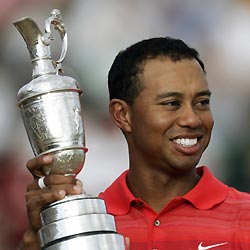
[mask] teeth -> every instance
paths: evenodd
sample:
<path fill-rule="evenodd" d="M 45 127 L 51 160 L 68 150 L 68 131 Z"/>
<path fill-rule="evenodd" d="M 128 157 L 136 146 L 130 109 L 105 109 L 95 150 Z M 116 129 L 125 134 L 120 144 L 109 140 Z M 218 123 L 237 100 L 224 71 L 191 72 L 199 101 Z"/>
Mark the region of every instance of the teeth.
<path fill-rule="evenodd" d="M 180 138 L 176 139 L 173 141 L 180 145 L 186 147 L 190 147 L 195 145 L 196 143 L 197 145 L 197 138 L 192 139 L 186 138 Z"/>

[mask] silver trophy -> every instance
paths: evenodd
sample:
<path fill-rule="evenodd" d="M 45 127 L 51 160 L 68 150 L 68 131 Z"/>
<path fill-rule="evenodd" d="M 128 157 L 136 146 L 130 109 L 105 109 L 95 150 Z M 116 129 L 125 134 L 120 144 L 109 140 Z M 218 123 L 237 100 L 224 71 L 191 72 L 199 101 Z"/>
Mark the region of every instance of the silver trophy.
<path fill-rule="evenodd" d="M 79 88 L 76 80 L 70 77 L 59 75 L 59 72 L 62 72 L 61 63 L 64 59 L 67 51 L 67 34 L 65 26 L 62 21 L 60 11 L 56 9 L 52 11 L 51 15 L 45 22 L 45 31 L 42 33 L 36 23 L 30 18 L 26 17 L 13 23 L 25 40 L 30 55 L 33 68 L 32 81 L 22 87 L 18 92 L 18 106 L 20 107 L 23 120 L 31 146 L 35 155 L 38 156 L 48 154 L 53 154 L 54 160 L 52 164 L 36 170 L 35 174 L 38 176 L 48 175 L 54 173 L 66 175 L 77 175 L 81 170 L 83 166 L 86 152 L 83 120 L 80 99 L 82 92 Z M 40 213 L 42 226 L 38 233 L 42 250 L 66 250 L 70 249 L 79 250 L 85 249 L 100 250 L 125 250 L 124 237 L 116 232 L 114 217 L 107 213 L 105 204 L 103 200 L 96 197 L 92 197 L 87 195 L 72 195 L 51 204 Z M 56 61 L 51 59 L 50 44 L 53 38 L 51 30 L 51 26 L 59 32 L 62 43 L 62 50 L 60 58 Z"/>

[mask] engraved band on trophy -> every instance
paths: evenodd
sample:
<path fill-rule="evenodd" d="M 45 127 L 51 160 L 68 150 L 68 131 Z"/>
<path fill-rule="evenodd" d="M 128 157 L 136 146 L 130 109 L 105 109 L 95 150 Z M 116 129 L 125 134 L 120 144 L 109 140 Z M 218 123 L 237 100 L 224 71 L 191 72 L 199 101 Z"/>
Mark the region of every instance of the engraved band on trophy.
<path fill-rule="evenodd" d="M 48 175 L 54 173 L 69 175 L 77 175 L 82 169 L 85 159 L 85 153 L 86 153 L 84 129 L 80 99 L 81 91 L 76 80 L 68 76 L 58 75 L 62 71 L 60 63 L 64 60 L 67 50 L 67 34 L 65 26 L 62 21 L 60 11 L 56 9 L 52 11 L 51 15 L 45 22 L 45 31 L 42 33 L 36 23 L 29 17 L 25 17 L 13 23 L 24 39 L 29 52 L 33 69 L 32 80 L 18 90 L 18 105 L 20 108 L 25 128 L 32 148 L 35 156 L 45 155 L 49 153 L 53 155 L 54 159 L 53 163 L 41 169 L 37 169 L 35 174 L 38 176 Z M 107 213 L 104 200 L 86 195 L 70 195 L 63 199 L 51 204 L 43 210 L 40 214 L 42 226 L 38 233 L 42 250 L 66 250 L 71 249 L 78 250 L 82 249 L 103 250 L 125 250 L 124 237 L 116 232 L 115 220 L 113 216 Z M 53 38 L 51 32 L 51 25 L 59 32 L 62 43 L 62 50 L 60 58 L 56 61 L 52 60 L 50 49 L 50 43 Z"/>

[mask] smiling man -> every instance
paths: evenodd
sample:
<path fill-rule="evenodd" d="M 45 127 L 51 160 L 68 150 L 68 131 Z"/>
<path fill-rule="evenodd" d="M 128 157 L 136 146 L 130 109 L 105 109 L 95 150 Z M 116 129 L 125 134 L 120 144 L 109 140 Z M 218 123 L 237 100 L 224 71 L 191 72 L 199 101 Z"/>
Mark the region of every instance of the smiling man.
<path fill-rule="evenodd" d="M 105 200 L 109 212 L 115 216 L 117 231 L 130 239 L 130 250 L 184 250 L 188 249 L 201 250 L 213 249 L 228 250 L 250 250 L 250 194 L 242 193 L 222 183 L 216 179 L 206 166 L 196 167 L 204 151 L 209 143 L 214 122 L 210 108 L 210 98 L 211 92 L 207 83 L 205 69 L 197 51 L 189 47 L 181 40 L 166 37 L 148 39 L 135 44 L 118 54 L 109 72 L 110 114 L 116 126 L 121 129 L 127 141 L 129 156 L 129 169 L 116 179 L 112 185 L 99 196 Z M 67 194 L 76 194 L 81 192 L 81 185 L 75 178 L 56 175 L 51 175 L 44 179 L 46 187 L 40 190 L 37 177 L 29 187 L 27 194 L 27 208 L 31 227 L 27 231 L 24 237 L 23 249 L 39 249 L 36 233 L 41 225 L 39 215 L 42 208 L 53 201 L 63 198 Z M 54 159 L 48 156 L 30 160 L 27 165 L 31 172 Z"/>

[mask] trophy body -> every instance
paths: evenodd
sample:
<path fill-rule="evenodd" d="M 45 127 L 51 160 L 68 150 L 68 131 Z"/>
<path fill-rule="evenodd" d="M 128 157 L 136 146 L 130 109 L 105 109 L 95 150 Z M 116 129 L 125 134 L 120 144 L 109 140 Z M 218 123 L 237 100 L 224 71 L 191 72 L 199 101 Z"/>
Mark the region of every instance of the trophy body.
<path fill-rule="evenodd" d="M 23 37 L 27 45 L 30 55 L 33 68 L 32 81 L 22 87 L 18 92 L 18 102 L 27 134 L 35 156 L 47 154 L 52 154 L 54 158 L 53 163 L 35 171 L 36 176 L 42 176 L 51 174 L 76 175 L 80 172 L 84 164 L 86 151 L 84 132 L 83 118 L 80 100 L 81 91 L 75 79 L 67 76 L 62 76 L 57 73 L 61 70 L 61 63 L 66 55 L 67 47 L 67 33 L 58 10 L 53 10 L 50 17 L 45 21 L 45 34 L 42 34 L 35 22 L 30 18 L 24 18 L 14 22 L 14 24 Z M 114 217 L 107 213 L 104 201 L 96 197 L 92 197 L 85 195 L 71 195 L 59 201 L 52 203 L 41 212 L 41 216 L 42 226 L 38 233 L 41 245 L 41 249 L 46 250 L 90 249 L 97 250 L 125 250 L 124 238 L 116 232 Z M 56 61 L 51 60 L 50 47 L 50 40 L 52 40 L 50 29 L 51 24 L 59 31 L 62 42 L 62 50 L 61 57 Z"/>
<path fill-rule="evenodd" d="M 63 174 L 70 174 L 75 175 L 79 173 L 84 163 L 86 151 L 82 116 L 81 105 L 79 97 L 80 91 L 75 80 L 70 77 L 55 75 L 41 75 L 20 89 L 18 93 L 18 104 L 20 108 L 25 127 L 35 156 L 38 156 L 50 153 L 54 155 L 54 160 L 52 164 L 45 167 L 36 174 L 39 176 L 48 175 L 52 173 Z"/>

